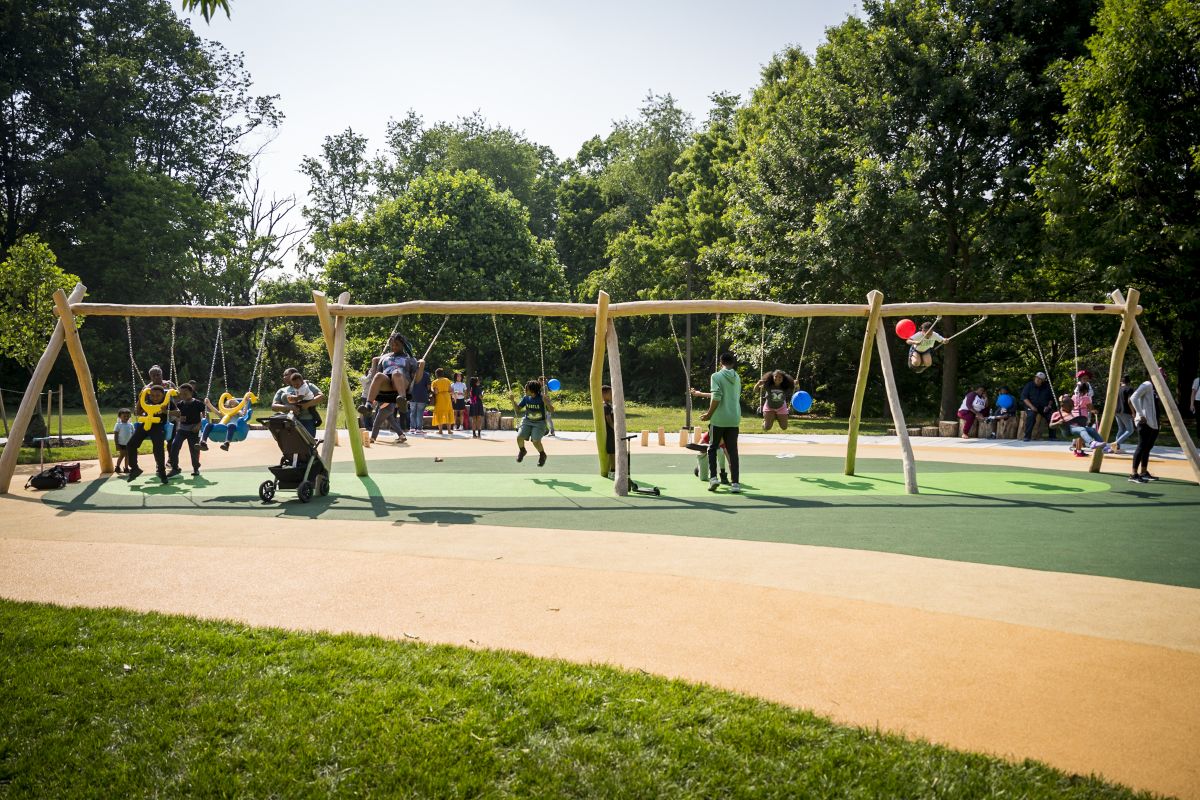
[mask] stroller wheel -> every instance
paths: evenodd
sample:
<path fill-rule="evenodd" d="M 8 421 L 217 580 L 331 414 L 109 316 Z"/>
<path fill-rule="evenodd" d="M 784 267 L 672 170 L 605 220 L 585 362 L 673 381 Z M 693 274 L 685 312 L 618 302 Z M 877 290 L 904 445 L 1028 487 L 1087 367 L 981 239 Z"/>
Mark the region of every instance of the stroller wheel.
<path fill-rule="evenodd" d="M 276 485 L 274 481 L 263 481 L 259 488 L 259 496 L 264 503 L 270 502 L 274 497 L 276 493 Z"/>
<path fill-rule="evenodd" d="M 306 480 L 306 481 L 301 482 L 297 488 L 297 496 L 301 501 L 306 503 L 312 498 L 314 486 L 311 482 Z"/>
<path fill-rule="evenodd" d="M 320 496 L 327 496 L 329 491 L 329 479 L 324 475 L 319 475 L 314 479 L 315 493 Z"/>

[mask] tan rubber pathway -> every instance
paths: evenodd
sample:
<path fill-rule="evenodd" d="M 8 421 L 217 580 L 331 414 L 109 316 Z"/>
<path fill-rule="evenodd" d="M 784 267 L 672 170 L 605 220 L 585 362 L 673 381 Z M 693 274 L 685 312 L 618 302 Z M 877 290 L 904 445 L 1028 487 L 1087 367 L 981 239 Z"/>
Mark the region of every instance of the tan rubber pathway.
<path fill-rule="evenodd" d="M 14 599 L 174 612 L 293 628 L 360 632 L 472 646 L 512 648 L 543 656 L 610 663 L 708 683 L 814 710 L 843 722 L 901 731 L 967 749 L 1040 759 L 1073 772 L 1096 772 L 1140 788 L 1200 798 L 1200 590 L 877 553 L 765 543 L 634 534 L 290 519 L 263 520 L 249 533 L 227 517 L 162 515 L 64 514 L 25 495 L 0 500 L 0 595 Z M 424 443 L 410 448 L 372 447 L 371 458 L 427 455 L 468 442 Z M 238 459 L 263 464 L 258 447 L 244 447 Z M 471 448 L 496 453 L 498 443 L 471 443 Z"/>

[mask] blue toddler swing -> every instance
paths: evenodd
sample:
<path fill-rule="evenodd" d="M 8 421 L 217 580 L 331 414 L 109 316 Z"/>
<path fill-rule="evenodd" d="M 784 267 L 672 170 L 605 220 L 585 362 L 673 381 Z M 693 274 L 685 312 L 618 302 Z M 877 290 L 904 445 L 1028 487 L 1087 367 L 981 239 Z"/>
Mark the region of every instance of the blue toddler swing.
<path fill-rule="evenodd" d="M 250 423 L 258 397 L 253 390 L 256 378 L 261 392 L 261 376 L 260 367 L 270 320 L 264 322 L 264 326 L 255 362 L 251 374 L 250 389 L 240 396 L 235 396 L 226 390 L 215 405 L 216 411 L 222 415 L 219 421 L 215 422 L 207 418 L 201 430 L 202 437 L 206 440 L 234 443 L 244 441 L 248 436 Z M 217 332 L 209 378 L 205 396 L 207 403 L 211 387 L 218 353 L 220 354 L 225 384 L 228 388 L 224 342 L 221 325 L 222 321 L 218 320 Z"/>

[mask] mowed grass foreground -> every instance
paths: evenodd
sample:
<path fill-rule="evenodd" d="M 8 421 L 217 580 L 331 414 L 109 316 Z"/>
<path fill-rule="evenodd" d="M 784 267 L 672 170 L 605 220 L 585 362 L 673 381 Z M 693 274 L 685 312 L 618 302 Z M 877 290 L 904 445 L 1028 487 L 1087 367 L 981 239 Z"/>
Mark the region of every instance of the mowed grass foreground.
<path fill-rule="evenodd" d="M 0 601 L 0 796 L 309 796 L 391 794 L 409 797 L 1121 797 L 1144 796 L 1096 779 L 1067 775 L 1032 761 L 1016 764 L 867 730 L 837 726 L 810 714 L 727 692 L 604 667 L 581 666 L 517 655 L 347 635 L 300 634 L 153 614 L 74 609 Z"/>

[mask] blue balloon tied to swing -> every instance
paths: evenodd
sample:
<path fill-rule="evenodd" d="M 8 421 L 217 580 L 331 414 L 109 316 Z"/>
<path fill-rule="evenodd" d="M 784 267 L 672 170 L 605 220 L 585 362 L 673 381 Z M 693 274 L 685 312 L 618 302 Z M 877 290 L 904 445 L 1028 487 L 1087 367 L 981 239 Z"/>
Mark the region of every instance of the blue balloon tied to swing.
<path fill-rule="evenodd" d="M 557 378 L 552 378 L 547 381 L 547 387 L 550 391 L 555 392 L 559 391 L 561 388 L 561 383 Z"/>
<path fill-rule="evenodd" d="M 244 441 L 248 436 L 250 419 L 253 413 L 253 404 L 247 403 L 242 414 L 233 421 L 225 424 L 208 421 L 202 428 L 202 434 L 209 440 L 220 442 L 230 442 L 235 443 Z"/>
<path fill-rule="evenodd" d="M 812 396 L 808 392 L 800 390 L 796 392 L 791 399 L 791 404 L 794 410 L 799 413 L 806 413 L 811 409 L 813 402 Z"/>
<path fill-rule="evenodd" d="M 996 404 L 1003 409 L 1011 409 L 1014 405 L 1015 401 L 1013 396 L 1010 394 L 1002 394 L 997 397 Z"/>

